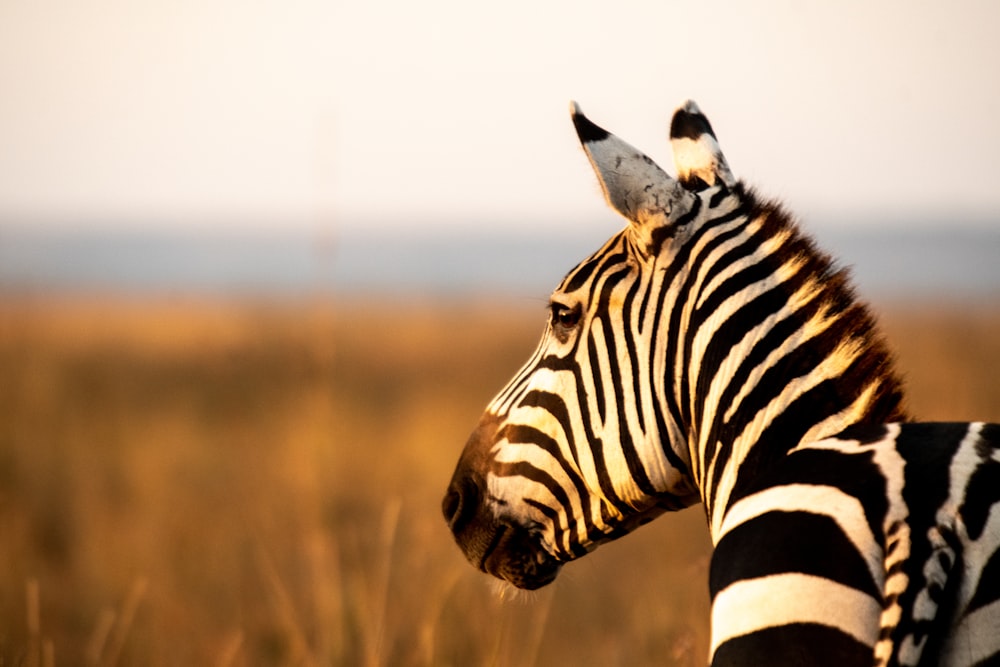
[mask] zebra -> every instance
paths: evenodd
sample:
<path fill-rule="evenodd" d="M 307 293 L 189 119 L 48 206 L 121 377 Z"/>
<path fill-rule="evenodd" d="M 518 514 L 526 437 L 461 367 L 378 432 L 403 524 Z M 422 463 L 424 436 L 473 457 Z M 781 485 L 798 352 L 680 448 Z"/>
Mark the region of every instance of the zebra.
<path fill-rule="evenodd" d="M 464 448 L 441 506 L 457 545 L 475 567 L 521 589 L 535 589 L 553 581 L 563 565 L 667 512 L 702 503 L 714 548 L 710 566 L 711 623 L 710 660 L 712 665 L 1000 665 L 1000 426 L 982 423 L 913 423 L 904 405 L 902 384 L 870 311 L 855 296 L 846 272 L 815 247 L 781 205 L 763 197 L 734 177 L 705 115 L 689 100 L 674 113 L 669 132 L 678 177 L 672 178 L 644 154 L 589 120 L 574 102 L 571 119 L 609 205 L 629 224 L 568 273 L 550 297 L 546 327 L 535 353 L 490 403 Z"/>

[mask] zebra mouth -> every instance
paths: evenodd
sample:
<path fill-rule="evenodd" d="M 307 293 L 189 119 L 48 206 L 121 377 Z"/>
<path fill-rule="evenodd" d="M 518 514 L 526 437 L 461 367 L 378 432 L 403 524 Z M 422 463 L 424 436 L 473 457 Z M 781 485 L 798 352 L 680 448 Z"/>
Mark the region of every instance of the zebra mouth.
<path fill-rule="evenodd" d="M 494 532 L 478 564 L 480 570 L 522 589 L 533 590 L 551 583 L 558 574 L 561 564 L 544 549 L 539 540 L 521 527 L 506 523 L 500 523 L 495 526 Z"/>
<path fill-rule="evenodd" d="M 469 482 L 463 482 L 453 486 L 445 498 L 442 506 L 455 540 L 469 561 L 480 570 L 520 588 L 531 590 L 544 586 L 554 580 L 562 563 L 545 548 L 537 531 L 522 525 L 508 517 L 496 517 L 485 503 L 479 502 L 480 492 L 476 484 Z"/>

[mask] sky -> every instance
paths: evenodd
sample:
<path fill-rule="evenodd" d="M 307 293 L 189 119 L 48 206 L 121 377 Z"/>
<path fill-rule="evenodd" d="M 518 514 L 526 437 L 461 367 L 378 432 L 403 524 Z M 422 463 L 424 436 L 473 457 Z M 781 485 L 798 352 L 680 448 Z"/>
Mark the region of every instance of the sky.
<path fill-rule="evenodd" d="M 445 234 L 460 230 L 560 230 L 612 219 L 573 132 L 567 106 L 576 99 L 591 119 L 642 149 L 672 172 L 666 131 L 673 108 L 692 97 L 709 116 L 735 174 L 785 202 L 802 217 L 840 225 L 904 225 L 946 217 L 996 228 L 1000 221 L 1000 2 L 845 1 L 671 2 L 400 0 L 203 0 L 141 1 L 6 0 L 0 4 L 0 225 L 63 229 L 131 227 L 206 230 L 306 229 L 333 234 L 364 230 Z"/>

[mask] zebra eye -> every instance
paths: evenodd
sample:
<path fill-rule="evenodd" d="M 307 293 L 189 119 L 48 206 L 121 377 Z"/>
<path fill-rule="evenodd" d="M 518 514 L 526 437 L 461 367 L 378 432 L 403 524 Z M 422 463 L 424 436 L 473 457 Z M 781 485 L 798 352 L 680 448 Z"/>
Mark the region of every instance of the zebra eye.
<path fill-rule="evenodd" d="M 553 302 L 551 305 L 551 323 L 559 339 L 564 342 L 571 330 L 577 326 L 580 320 L 582 310 L 579 304 L 571 307 L 558 303 Z"/>

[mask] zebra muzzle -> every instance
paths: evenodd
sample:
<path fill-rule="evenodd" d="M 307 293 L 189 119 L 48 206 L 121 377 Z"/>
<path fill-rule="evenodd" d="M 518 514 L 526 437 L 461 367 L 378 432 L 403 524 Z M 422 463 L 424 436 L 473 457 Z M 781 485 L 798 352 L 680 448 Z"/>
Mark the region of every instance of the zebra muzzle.
<path fill-rule="evenodd" d="M 555 579 L 561 564 L 544 549 L 539 538 L 528 529 L 512 521 L 496 517 L 483 501 L 483 494 L 476 482 L 468 478 L 453 481 L 442 503 L 443 513 L 457 543 L 470 563 L 482 571 L 524 589 L 536 589 L 549 583 Z"/>
<path fill-rule="evenodd" d="M 521 524 L 514 517 L 499 515 L 495 506 L 498 501 L 490 502 L 484 477 L 475 464 L 481 462 L 478 444 L 479 438 L 497 432 L 491 424 L 474 434 L 456 469 L 442 503 L 442 512 L 457 543 L 470 563 L 482 571 L 524 589 L 536 589 L 549 583 L 556 577 L 561 563 L 544 548 L 536 529 Z"/>

